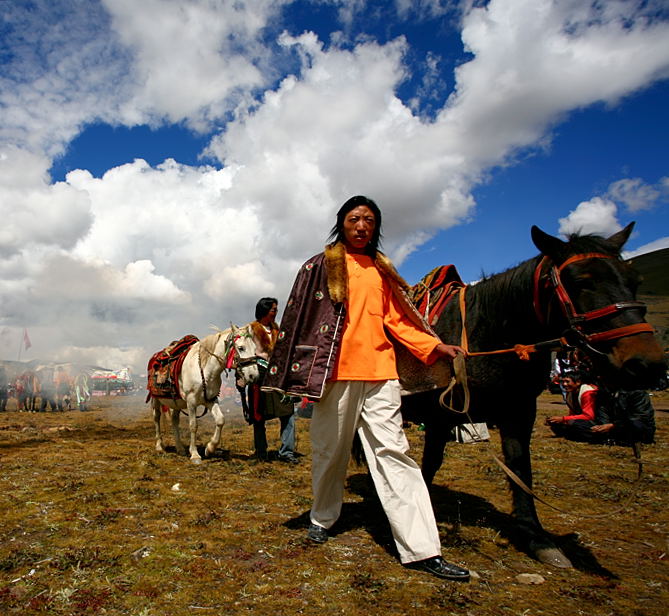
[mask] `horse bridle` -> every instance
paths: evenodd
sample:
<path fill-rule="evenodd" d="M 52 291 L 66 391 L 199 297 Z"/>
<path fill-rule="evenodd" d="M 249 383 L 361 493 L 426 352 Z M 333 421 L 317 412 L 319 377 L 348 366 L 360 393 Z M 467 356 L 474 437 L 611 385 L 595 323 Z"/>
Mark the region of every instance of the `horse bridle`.
<path fill-rule="evenodd" d="M 599 319 L 622 313 L 627 310 L 640 310 L 644 315 L 646 311 L 645 303 L 638 301 L 625 301 L 617 302 L 586 312 L 578 312 L 575 308 L 570 296 L 561 279 L 561 272 L 568 266 L 574 263 L 591 259 L 615 259 L 615 256 L 603 253 L 581 253 L 570 257 L 557 267 L 548 256 L 544 256 L 535 269 L 534 277 L 533 301 L 535 313 L 540 323 L 545 324 L 548 318 L 541 309 L 540 295 L 542 290 L 541 279 L 545 280 L 542 288 L 551 287 L 566 318 L 569 326 L 562 336 L 567 345 L 580 348 L 584 348 L 593 353 L 603 355 L 600 351 L 591 346 L 596 343 L 620 338 L 647 332 L 654 333 L 654 327 L 648 323 L 640 323 L 607 329 L 601 332 L 587 333 L 584 328 Z M 549 276 L 544 277 L 544 270 L 550 264 Z"/>
<path fill-rule="evenodd" d="M 264 360 L 257 355 L 247 358 L 239 359 L 235 342 L 244 335 L 250 337 L 252 334 L 234 334 L 231 332 L 226 340 L 224 352 L 225 357 L 222 357 L 210 350 L 204 349 L 207 353 L 215 358 L 226 373 L 234 367 L 235 372 L 239 374 L 242 368 L 253 363 L 259 363 Z M 198 364 L 202 381 L 203 395 L 206 402 L 213 402 L 218 398 L 218 394 L 211 398 L 207 397 L 206 382 L 200 357 L 201 346 L 198 350 Z"/>
<path fill-rule="evenodd" d="M 237 374 L 245 367 L 253 364 L 257 364 L 265 361 L 259 356 L 257 354 L 247 358 L 240 358 L 235 343 L 243 336 L 248 337 L 252 337 L 252 333 L 240 334 L 235 334 L 231 333 L 226 341 L 225 354 L 226 359 L 222 364 L 226 372 L 234 367 Z M 220 358 L 217 357 L 220 363 Z"/>

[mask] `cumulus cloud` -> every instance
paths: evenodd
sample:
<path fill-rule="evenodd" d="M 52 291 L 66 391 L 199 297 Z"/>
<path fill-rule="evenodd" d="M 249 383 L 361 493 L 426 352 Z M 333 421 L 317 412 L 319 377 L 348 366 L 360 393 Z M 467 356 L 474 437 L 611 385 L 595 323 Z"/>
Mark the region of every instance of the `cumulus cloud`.
<path fill-rule="evenodd" d="M 262 39 L 263 29 L 284 3 L 276 0 L 248 0 L 244 2 L 204 2 L 197 0 L 144 0 L 139 3 L 134 0 L 102 0 L 112 19 L 112 26 L 121 42 L 133 56 L 132 73 L 134 92 L 122 106 L 121 116 L 130 125 L 153 121 L 185 122 L 199 130 L 208 129 L 212 123 L 234 108 L 243 95 L 265 85 L 272 74 L 270 53 Z"/>
<path fill-rule="evenodd" d="M 3 141 L 52 156 L 60 154 L 86 123 L 97 121 L 128 126 L 184 122 L 195 130 L 208 130 L 246 97 L 271 81 L 284 60 L 270 52 L 271 42 L 264 41 L 264 29 L 285 2 L 281 0 L 248 0 L 243 3 L 213 2 L 206 0 L 147 0 L 139 3 L 132 0 L 66 1 L 36 0 L 30 3 L 2 3 L 3 19 L 0 23 L 0 57 L 7 58 L 0 76 L 0 106 L 3 110 L 0 137 Z"/>
<path fill-rule="evenodd" d="M 613 183 L 609 186 L 608 193 L 610 198 L 625 205 L 630 212 L 652 209 L 661 196 L 661 190 L 651 185 L 646 184 L 641 178 L 624 178 Z"/>
<path fill-rule="evenodd" d="M 567 217 L 559 219 L 559 233 L 564 236 L 575 233 L 580 234 L 593 234 L 605 236 L 611 235 L 622 228 L 617 218 L 617 207 L 612 201 L 599 197 L 595 197 L 589 201 L 581 202 Z"/>
<path fill-rule="evenodd" d="M 476 57 L 456 69 L 456 90 L 442 113 L 442 120 L 450 125 L 452 138 L 459 144 L 463 156 L 485 165 L 496 164 L 519 149 L 534 144 L 545 135 L 546 128 L 558 121 L 568 112 L 599 101 L 614 103 L 631 92 L 668 73 L 669 42 L 666 22 L 652 23 L 635 2 L 599 2 L 532 0 L 493 0 L 484 7 L 473 9 L 463 17 L 462 37 L 465 48 Z"/>
<path fill-rule="evenodd" d="M 109 15 L 99 3 L 76 0 L 69 2 L 54 2 L 50 0 L 35 0 L 31 2 L 3 2 L 0 26 L 0 57 L 4 58 L 0 77 L 0 106 L 2 113 L 0 124 L 0 142 L 14 145 L 27 150 L 52 156 L 62 153 L 67 143 L 74 138 L 85 123 L 97 119 L 111 123 L 118 123 L 118 106 L 128 96 L 131 85 L 127 78 L 130 59 L 119 44 L 115 35 L 109 27 Z"/>
<path fill-rule="evenodd" d="M 87 232 L 93 221 L 88 195 L 64 183 L 50 184 L 47 170 L 51 163 L 47 157 L 10 147 L 0 150 L 0 238 L 0 255 L 7 258 L 33 245 L 48 245 L 66 250 L 72 249 L 80 237 Z"/>
<path fill-rule="evenodd" d="M 467 219 L 475 206 L 472 191 L 493 166 L 511 164 L 519 151 L 549 141 L 551 128 L 571 111 L 598 102 L 612 104 L 668 73 L 669 25 L 652 19 L 640 3 L 531 0 L 497 0 L 463 11 L 461 35 L 469 57 L 446 82 L 455 81 L 454 92 L 432 121 L 417 116 L 421 101 L 403 102 L 396 93 L 407 77 L 409 43 L 403 36 L 382 44 L 367 36 L 351 41 L 341 32 L 325 42 L 312 32 L 275 33 L 284 1 L 256 0 L 242 4 L 197 0 L 70 2 L 35 1 L 32 11 L 11 2 L 0 38 L 10 59 L 0 79 L 0 212 L 11 227 L 0 229 L 0 274 L 1 326 L 15 331 L 31 323 L 33 352 L 64 357 L 76 352 L 97 358 L 106 354 L 142 370 L 150 353 L 187 332 L 206 336 L 208 325 L 248 321 L 258 295 L 286 296 L 298 264 L 322 247 L 337 207 L 351 194 L 370 194 L 384 210 L 385 249 L 399 262 L 439 231 Z M 85 124 L 97 119 L 112 124 L 182 122 L 203 132 L 219 126 L 207 151 L 221 166 L 186 166 L 171 158 L 153 168 L 140 158 L 109 170 L 99 179 L 84 169 L 69 172 L 64 182 L 52 184 L 47 173 L 51 160 Z M 652 195 L 632 178 L 608 195 L 581 204 L 561 222 L 561 230 L 610 233 L 620 228 L 615 201 L 634 207 L 650 205 Z M 409 4 L 398 0 L 400 14 L 438 15 L 447 5 L 436 0 Z M 439 57 L 430 54 L 423 84 L 438 83 Z M 346 20 L 361 10 L 362 3 L 333 1 Z"/>

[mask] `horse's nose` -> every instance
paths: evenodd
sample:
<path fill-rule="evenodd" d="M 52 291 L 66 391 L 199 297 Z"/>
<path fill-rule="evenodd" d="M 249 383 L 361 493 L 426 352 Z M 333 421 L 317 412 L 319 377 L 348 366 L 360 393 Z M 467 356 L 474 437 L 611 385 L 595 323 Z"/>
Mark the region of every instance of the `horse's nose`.
<path fill-rule="evenodd" d="M 666 378 L 667 365 L 663 362 L 650 362 L 641 357 L 633 357 L 624 362 L 621 371 L 622 383 L 622 387 L 626 389 L 652 389 L 658 387 L 664 377 Z"/>

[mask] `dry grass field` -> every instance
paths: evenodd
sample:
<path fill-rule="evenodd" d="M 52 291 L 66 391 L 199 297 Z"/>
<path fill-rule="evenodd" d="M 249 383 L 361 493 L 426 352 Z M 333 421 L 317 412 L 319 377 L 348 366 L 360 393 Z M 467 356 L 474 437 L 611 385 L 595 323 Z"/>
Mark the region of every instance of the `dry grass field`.
<path fill-rule="evenodd" d="M 308 419 L 298 419 L 298 449 L 303 456 L 299 467 L 275 461 L 257 464 L 252 457 L 252 432 L 235 408 L 229 412 L 219 455 L 196 467 L 174 453 L 156 454 L 149 410 L 142 396 L 95 398 L 88 412 L 30 414 L 11 411 L 0 414 L 0 510 L 0 614 L 16 614 L 176 616 L 190 614 L 416 615 L 420 614 L 509 615 L 665 616 L 669 611 L 669 495 L 669 393 L 655 394 L 659 442 L 642 450 L 646 465 L 639 483 L 629 449 L 571 443 L 550 437 L 542 418 L 562 411 L 558 396 L 543 394 L 533 444 L 536 492 L 563 511 L 538 503 L 541 518 L 576 566 L 573 570 L 549 569 L 520 551 L 508 515 L 510 501 L 504 476 L 489 455 L 499 447 L 495 430 L 490 444 L 452 445 L 432 494 L 446 559 L 469 566 L 476 573 L 470 584 L 449 583 L 403 568 L 396 559 L 389 529 L 363 469 L 351 465 L 344 509 L 330 541 L 319 547 L 304 540 L 310 502 Z M 413 425 L 407 431 L 415 456 L 419 459 L 422 433 Z M 276 447 L 277 421 L 268 423 L 268 435 Z M 200 443 L 211 425 L 202 418 Z M 536 574 L 530 585 L 522 574 Z"/>

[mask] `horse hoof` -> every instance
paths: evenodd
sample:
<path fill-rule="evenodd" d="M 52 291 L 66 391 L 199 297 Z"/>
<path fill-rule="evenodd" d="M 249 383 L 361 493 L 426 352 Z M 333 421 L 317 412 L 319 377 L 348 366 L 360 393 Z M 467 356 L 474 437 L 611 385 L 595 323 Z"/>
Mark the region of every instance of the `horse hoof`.
<path fill-rule="evenodd" d="M 566 557 L 562 551 L 555 547 L 549 548 L 540 548 L 533 551 L 537 559 L 544 564 L 558 568 L 569 569 L 573 568 L 571 561 Z"/>
<path fill-rule="evenodd" d="M 201 458 L 191 458 L 191 463 L 197 465 L 202 464 L 202 462 Z"/>

